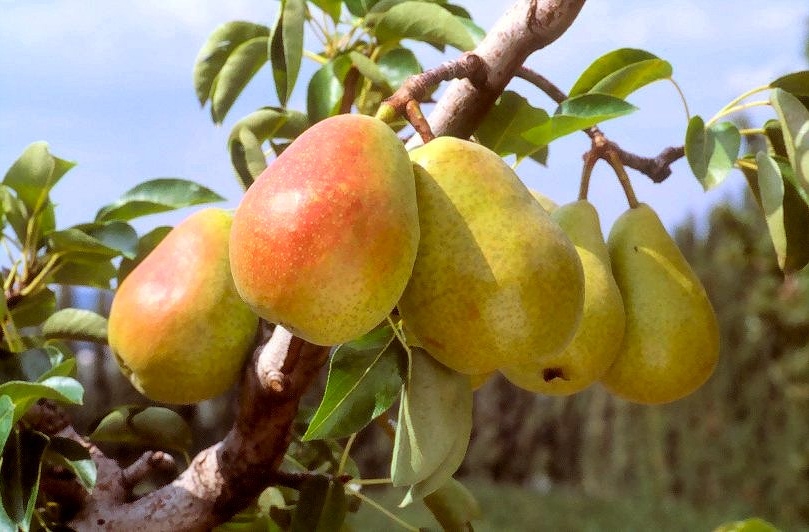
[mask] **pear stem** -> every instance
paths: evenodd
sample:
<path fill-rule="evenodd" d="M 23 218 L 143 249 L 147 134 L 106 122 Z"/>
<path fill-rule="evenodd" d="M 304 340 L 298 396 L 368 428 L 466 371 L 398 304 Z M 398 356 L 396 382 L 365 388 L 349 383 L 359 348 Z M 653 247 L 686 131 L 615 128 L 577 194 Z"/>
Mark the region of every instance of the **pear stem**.
<path fill-rule="evenodd" d="M 623 189 L 630 207 L 634 209 L 640 205 L 636 197 L 628 175 L 621 160 L 619 155 L 613 150 L 607 150 L 606 159 L 615 172 Z"/>
<path fill-rule="evenodd" d="M 594 151 L 588 151 L 584 156 L 584 162 L 578 198 L 580 200 L 587 200 L 591 175 L 594 167 L 599 157 Z"/>

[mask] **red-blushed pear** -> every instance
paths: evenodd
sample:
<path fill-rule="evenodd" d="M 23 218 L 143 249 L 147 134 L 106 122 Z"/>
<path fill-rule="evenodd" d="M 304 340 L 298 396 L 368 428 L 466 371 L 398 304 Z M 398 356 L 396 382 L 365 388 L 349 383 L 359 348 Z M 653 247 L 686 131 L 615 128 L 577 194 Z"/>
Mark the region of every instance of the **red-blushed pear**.
<path fill-rule="evenodd" d="M 302 338 L 318 345 L 338 344 L 366 333 L 384 319 L 396 304 L 412 271 L 419 239 L 419 228 L 412 166 L 402 143 L 389 126 L 375 118 L 359 115 L 339 115 L 319 122 L 303 133 L 259 176 L 245 194 L 235 214 L 230 243 L 230 260 L 236 287 L 243 299 L 263 318 L 283 325 Z"/>
<path fill-rule="evenodd" d="M 570 341 L 581 317 L 584 285 L 582 266 L 573 244 L 506 163 L 495 153 L 479 144 L 451 137 L 439 137 L 411 152 L 415 170 L 421 232 L 419 250 L 410 281 L 399 303 L 399 309 L 407 331 L 415 341 L 446 366 L 466 374 L 488 373 L 504 366 L 524 364 L 558 352 Z"/>
<path fill-rule="evenodd" d="M 255 340 L 259 319 L 239 296 L 232 281 L 228 257 L 228 243 L 233 213 L 219 208 L 209 208 L 194 213 L 175 227 L 145 259 L 134 268 L 121 284 L 114 297 L 109 318 L 109 343 L 123 371 L 138 390 L 153 400 L 178 404 L 190 404 L 217 396 L 234 384 Z"/>

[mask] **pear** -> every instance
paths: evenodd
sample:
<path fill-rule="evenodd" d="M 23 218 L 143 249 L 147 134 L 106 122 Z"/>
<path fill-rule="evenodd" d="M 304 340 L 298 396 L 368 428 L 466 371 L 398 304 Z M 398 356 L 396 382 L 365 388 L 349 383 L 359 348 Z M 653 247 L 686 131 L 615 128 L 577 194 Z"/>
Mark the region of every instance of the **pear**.
<path fill-rule="evenodd" d="M 552 199 L 546 195 L 538 191 L 533 189 L 529 189 L 531 194 L 540 204 L 548 213 L 552 213 L 559 207 L 557 203 Z"/>
<path fill-rule="evenodd" d="M 271 322 L 282 324 L 301 338 L 320 345 L 338 344 L 366 333 L 386 318 L 395 305 L 405 287 L 414 263 L 419 239 L 419 230 L 413 171 L 404 146 L 390 127 L 375 118 L 358 115 L 339 115 L 319 122 L 299 136 L 256 180 L 245 194 L 235 214 L 230 243 L 230 257 L 234 280 L 239 294 L 262 317 Z"/>
<path fill-rule="evenodd" d="M 503 366 L 522 364 L 560 351 L 571 338 L 580 320 L 583 298 L 583 275 L 580 261 L 572 243 L 503 160 L 492 151 L 478 144 L 451 137 L 439 137 L 410 153 L 415 168 L 421 235 L 417 256 L 410 280 L 399 302 L 399 310 L 407 330 L 421 346 L 446 366 L 469 375 L 488 373 Z"/>
<path fill-rule="evenodd" d="M 621 294 L 613 277 L 608 249 L 603 236 L 597 210 L 585 199 L 561 206 L 552 212 L 551 217 L 556 220 L 574 244 L 584 270 L 584 298 L 583 317 L 572 341 L 559 353 L 527 365 L 505 368 L 500 370 L 508 380 L 520 387 L 530 391 L 553 395 L 568 395 L 581 391 L 600 379 L 614 360 L 623 338 L 625 323 L 624 309 Z"/>
<path fill-rule="evenodd" d="M 156 401 L 179 404 L 190 404 L 219 395 L 236 382 L 241 368 L 253 345 L 258 328 L 258 318 L 240 298 L 231 278 L 228 256 L 228 243 L 233 214 L 222 209 L 210 208 L 194 213 L 171 230 L 149 255 L 132 270 L 116 291 L 109 315 L 109 344 L 122 370 L 141 393 Z"/>
<path fill-rule="evenodd" d="M 616 221 L 607 240 L 614 276 L 623 297 L 626 314 L 626 331 L 616 359 L 603 378 L 605 387 L 615 394 L 633 402 L 652 404 L 671 402 L 692 393 L 708 379 L 717 364 L 719 348 L 719 337 L 717 320 L 704 288 L 675 243 L 666 231 L 655 212 L 644 203 L 623 213 Z"/>

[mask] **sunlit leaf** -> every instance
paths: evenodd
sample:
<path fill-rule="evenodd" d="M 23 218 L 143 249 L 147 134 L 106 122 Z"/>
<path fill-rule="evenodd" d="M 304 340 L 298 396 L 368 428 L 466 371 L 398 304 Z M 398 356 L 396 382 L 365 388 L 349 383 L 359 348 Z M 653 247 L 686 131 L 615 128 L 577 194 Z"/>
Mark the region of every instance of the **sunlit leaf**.
<path fill-rule="evenodd" d="M 382 327 L 357 340 L 341 345 L 334 353 L 332 357 L 324 396 L 318 409 L 310 421 L 304 440 L 345 437 L 360 430 L 375 418 L 387 411 L 396 399 L 402 386 L 402 380 L 400 364 L 404 353 L 402 346 L 395 338 L 393 330 L 389 327 Z"/>
<path fill-rule="evenodd" d="M 0 395 L 0 452 L 5 445 L 6 441 L 10 434 L 14 423 L 13 414 L 14 416 L 14 404 L 11 398 L 6 395 Z"/>
<path fill-rule="evenodd" d="M 252 113 L 235 124 L 231 132 L 228 143 L 232 164 L 238 175 L 243 188 L 248 188 L 256 177 L 266 168 L 267 162 L 262 145 L 265 140 L 275 138 L 294 139 L 309 126 L 307 116 L 297 111 L 273 107 L 264 107 Z"/>
<path fill-rule="evenodd" d="M 409 379 L 403 388 L 391 467 L 392 482 L 394 486 L 417 485 L 428 480 L 430 485 L 425 485 L 408 498 L 422 497 L 444 484 L 460 466 L 466 451 L 472 427 L 472 392 L 469 378 L 442 365 L 422 349 L 413 348 Z M 404 504 L 410 501 L 406 498 Z"/>
<path fill-rule="evenodd" d="M 653 82 L 670 78 L 672 74 L 671 64 L 661 59 L 650 59 L 629 65 L 607 76 L 598 82 L 589 92 L 608 94 L 620 98 L 625 98 L 633 92 Z"/>
<path fill-rule="evenodd" d="M 760 518 L 749 518 L 751 519 L 742 520 L 723 524 L 716 528 L 713 532 L 780 532 L 779 529 L 770 523 Z"/>
<path fill-rule="evenodd" d="M 84 389 L 81 384 L 75 379 L 71 377 L 54 376 L 39 382 L 17 381 L 11 381 L 0 384 L 0 395 L 8 395 L 15 404 L 14 420 L 15 424 L 38 399 L 48 399 L 67 404 L 82 405 Z"/>
<path fill-rule="evenodd" d="M 281 4 L 278 17 L 271 34 L 268 50 L 277 92 L 281 105 L 285 106 L 292 92 L 299 72 L 303 50 L 303 28 L 306 10 L 306 0 L 281 0 Z"/>
<path fill-rule="evenodd" d="M 660 60 L 657 56 L 644 50 L 629 48 L 622 48 L 607 53 L 595 60 L 579 77 L 569 92 L 570 97 L 576 96 L 589 92 L 594 92 L 594 88 L 600 83 L 614 75 L 621 77 L 620 72 L 624 69 L 647 61 Z"/>
<path fill-rule="evenodd" d="M 366 56 L 356 51 L 351 51 L 348 55 L 352 63 L 359 73 L 373 83 L 382 87 L 388 92 L 392 92 L 391 89 L 383 72 L 375 62 Z"/>
<path fill-rule="evenodd" d="M 694 115 L 689 122 L 686 133 L 685 146 L 686 157 L 692 171 L 705 190 L 709 190 L 720 184 L 732 170 L 738 157 L 741 144 L 741 136 L 737 127 L 732 122 L 722 122 L 714 124 L 706 128 L 702 118 Z"/>
<path fill-rule="evenodd" d="M 795 174 L 796 181 L 805 191 L 809 192 L 809 111 L 794 95 L 780 88 L 776 88 L 771 93 L 771 103 L 776 111 L 781 127 L 788 156 Z"/>
<path fill-rule="evenodd" d="M 344 55 L 339 56 L 322 66 L 311 78 L 308 86 L 307 97 L 307 109 L 309 121 L 315 123 L 338 113 L 344 92 L 343 82 L 352 65 L 350 58 Z"/>
<path fill-rule="evenodd" d="M 342 6 L 341 0 L 311 0 L 313 4 L 317 6 L 331 17 L 335 24 L 339 22 Z"/>
<path fill-rule="evenodd" d="M 607 95 L 593 93 L 580 95 L 566 100 L 561 103 L 550 120 L 541 123 L 523 133 L 523 137 L 530 142 L 538 146 L 546 145 L 558 138 L 593 126 L 602 122 L 628 114 L 635 111 L 636 107 L 621 99 Z"/>
<path fill-rule="evenodd" d="M 129 258 L 133 258 L 137 252 L 138 236 L 134 228 L 126 222 L 116 220 L 109 222 L 96 222 L 77 225 L 75 228 L 87 234 L 109 248 L 116 251 L 125 257 Z"/>
<path fill-rule="evenodd" d="M 268 60 L 267 51 L 268 36 L 259 36 L 242 43 L 228 56 L 217 77 L 211 92 L 211 118 L 216 123 L 221 123 L 236 100 L 247 84 Z"/>
<path fill-rule="evenodd" d="M 74 440 L 68 438 L 52 436 L 43 458 L 50 463 L 64 468 L 72 472 L 81 485 L 89 492 L 95 485 L 97 474 L 97 469 L 86 447 Z"/>
<path fill-rule="evenodd" d="M 90 310 L 71 308 L 64 308 L 51 315 L 43 324 L 42 331 L 43 336 L 48 339 L 58 338 L 71 340 L 86 341 L 107 344 L 107 322 L 106 318 Z"/>
<path fill-rule="evenodd" d="M 360 17 L 365 16 L 374 6 L 380 0 L 343 0 L 350 13 L 355 16 Z"/>
<path fill-rule="evenodd" d="M 445 45 L 450 45 L 462 51 L 469 50 L 476 45 L 465 24 L 439 4 L 417 1 L 406 1 L 393 7 L 384 13 L 376 25 L 375 34 L 380 43 L 394 43 L 404 39 L 410 39 L 426 42 L 442 50 Z"/>
<path fill-rule="evenodd" d="M 420 73 L 422 68 L 415 55 L 411 50 L 400 47 L 395 47 L 390 50 L 379 58 L 378 67 L 392 89 L 396 89 L 400 87 L 408 77 Z"/>
<path fill-rule="evenodd" d="M 40 324 L 56 310 L 56 301 L 55 294 L 49 289 L 46 288 L 31 295 L 25 297 L 11 309 L 10 313 L 16 327 L 21 328 L 38 325 Z"/>
<path fill-rule="evenodd" d="M 206 42 L 200 50 L 195 61 L 193 78 L 195 90 L 200 104 L 204 104 L 209 98 L 217 77 L 230 54 L 239 46 L 246 41 L 259 37 L 269 37 L 269 27 L 250 22 L 240 21 L 232 21 L 221 25 L 213 31 Z"/>
<path fill-rule="evenodd" d="M 172 227 L 168 226 L 159 226 L 139 238 L 136 255 L 133 259 L 124 258 L 120 263 L 117 274 L 118 286 L 125 278 L 163 239 L 171 231 Z"/>
<path fill-rule="evenodd" d="M 530 155 L 543 147 L 524 139 L 523 134 L 536 127 L 549 121 L 549 116 L 545 110 L 534 107 L 523 97 L 512 91 L 505 91 L 488 113 L 474 135 L 482 144 L 501 156 L 515 154 L 520 158 Z"/>
<path fill-rule="evenodd" d="M 29 145 L 7 171 L 3 180 L 3 184 L 16 191 L 18 197 L 25 205 L 29 213 L 38 213 L 43 209 L 48 200 L 49 192 L 52 188 L 68 170 L 75 166 L 74 162 L 64 160 L 54 156 L 50 152 L 47 143 L 39 141 Z"/>
<path fill-rule="evenodd" d="M 142 216 L 169 211 L 194 205 L 223 201 L 222 197 L 209 189 L 197 183 L 183 179 L 171 178 L 159 178 L 144 182 L 127 191 L 116 201 L 100 209 L 96 215 L 96 221 L 121 220 L 126 221 Z"/>
<path fill-rule="evenodd" d="M 95 238 L 76 228 L 70 228 L 63 230 L 54 232 L 48 235 L 48 241 L 49 247 L 53 252 L 62 254 L 67 253 L 72 253 L 88 255 L 96 255 L 101 257 L 110 258 L 116 257 L 120 254 L 119 250 L 111 248 Z"/>

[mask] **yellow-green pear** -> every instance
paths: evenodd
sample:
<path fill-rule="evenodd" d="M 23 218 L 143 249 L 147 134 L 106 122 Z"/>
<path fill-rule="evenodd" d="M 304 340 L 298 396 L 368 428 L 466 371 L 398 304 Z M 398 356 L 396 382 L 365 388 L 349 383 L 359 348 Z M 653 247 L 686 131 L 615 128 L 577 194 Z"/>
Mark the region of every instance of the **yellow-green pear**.
<path fill-rule="evenodd" d="M 399 310 L 408 331 L 432 355 L 446 366 L 466 374 L 488 373 L 500 367 L 524 363 L 559 352 L 570 340 L 581 317 L 584 284 L 581 263 L 570 240 L 533 197 L 509 166 L 495 153 L 479 144 L 451 137 L 440 137 L 410 152 L 415 171 L 421 236 L 417 257 L 410 280 L 399 302 Z"/>
<path fill-rule="evenodd" d="M 555 201 L 546 195 L 538 191 L 533 189 L 529 189 L 532 195 L 549 214 L 556 210 L 559 206 Z"/>
<path fill-rule="evenodd" d="M 228 243 L 233 214 L 222 209 L 209 208 L 194 213 L 172 229 L 150 254 L 131 271 L 117 290 L 112 303 L 109 319 L 109 344 L 123 371 L 138 390 L 153 400 L 179 404 L 195 403 L 221 394 L 237 381 L 241 368 L 254 342 L 259 319 L 240 298 L 232 281 L 228 257 Z"/>
<path fill-rule="evenodd" d="M 603 236 L 597 210 L 585 199 L 561 206 L 552 212 L 551 217 L 556 220 L 574 244 L 581 260 L 584 272 L 584 304 L 582 320 L 572 341 L 559 353 L 525 365 L 500 369 L 505 377 L 518 386 L 531 391 L 552 395 L 568 395 L 581 391 L 600 379 L 611 365 L 622 342 L 625 324 L 624 308 L 620 292 L 612 274 L 608 249 Z"/>
<path fill-rule="evenodd" d="M 304 339 L 319 345 L 338 344 L 364 334 L 383 321 L 395 306 L 408 280 L 416 256 L 419 230 L 413 170 L 404 146 L 390 127 L 380 120 L 363 115 L 338 115 L 319 122 L 299 136 L 256 180 L 245 194 L 235 214 L 230 243 L 230 260 L 237 289 L 246 302 L 264 319 L 283 325 Z"/>
<path fill-rule="evenodd" d="M 611 392 L 630 401 L 648 404 L 671 402 L 692 393 L 708 379 L 717 364 L 719 349 L 719 337 L 717 320 L 703 286 L 653 210 L 645 203 L 623 213 L 616 221 L 609 235 L 608 243 L 614 276 L 623 297 L 626 315 L 626 329 L 621 347 L 613 364 L 603 378 L 603 383 Z"/>

